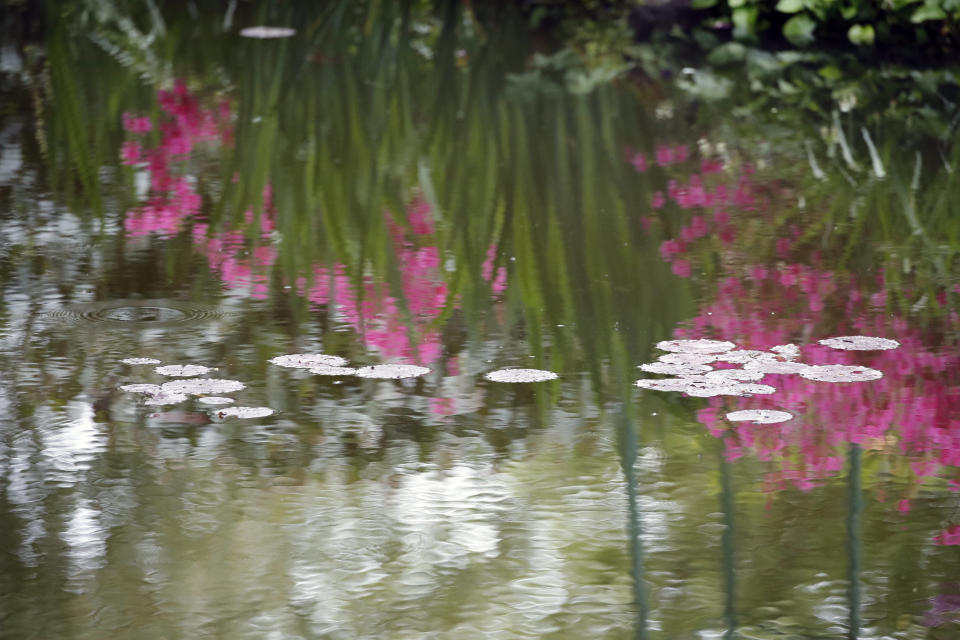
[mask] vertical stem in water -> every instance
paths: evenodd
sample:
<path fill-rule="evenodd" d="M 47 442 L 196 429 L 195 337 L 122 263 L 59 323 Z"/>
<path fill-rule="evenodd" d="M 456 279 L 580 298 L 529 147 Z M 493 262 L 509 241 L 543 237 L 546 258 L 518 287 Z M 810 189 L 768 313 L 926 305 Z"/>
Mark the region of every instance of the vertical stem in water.
<path fill-rule="evenodd" d="M 859 638 L 860 624 L 860 611 L 861 589 L 859 579 L 861 567 L 860 518 L 863 507 L 861 490 L 862 452 L 858 445 L 851 443 L 849 453 L 848 491 L 847 531 L 848 579 L 849 625 L 848 638 L 852 640 Z"/>
<path fill-rule="evenodd" d="M 719 446 L 721 481 L 721 504 L 725 527 L 722 538 L 723 567 L 725 582 L 725 591 L 724 616 L 727 628 L 724 638 L 728 640 L 733 639 L 737 625 L 735 603 L 736 592 L 735 549 L 734 542 L 736 534 L 734 516 L 734 497 L 730 475 L 729 464 L 725 454 L 725 439 L 720 439 Z"/>
<path fill-rule="evenodd" d="M 637 610 L 637 619 L 635 637 L 641 640 L 648 639 L 647 627 L 648 607 L 644 577 L 643 547 L 641 537 L 642 530 L 637 499 L 638 494 L 635 466 L 637 454 L 637 435 L 627 414 L 629 406 L 625 405 L 618 420 L 618 434 L 621 463 L 626 483 L 628 502 L 628 512 L 629 520 L 627 530 L 629 538 L 629 548 L 631 559 L 631 574 L 633 579 L 634 599 Z"/>

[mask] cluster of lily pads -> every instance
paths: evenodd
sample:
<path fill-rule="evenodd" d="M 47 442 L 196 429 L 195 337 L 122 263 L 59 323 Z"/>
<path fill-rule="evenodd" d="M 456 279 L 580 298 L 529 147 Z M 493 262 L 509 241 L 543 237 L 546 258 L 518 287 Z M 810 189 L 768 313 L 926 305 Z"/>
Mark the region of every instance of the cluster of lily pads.
<path fill-rule="evenodd" d="M 797 345 L 787 344 L 771 347 L 769 351 L 738 349 L 733 342 L 707 339 L 661 341 L 656 348 L 667 352 L 655 362 L 639 365 L 644 372 L 673 376 L 668 378 L 647 378 L 638 380 L 635 386 L 651 390 L 671 392 L 680 392 L 696 397 L 771 395 L 776 391 L 775 387 L 760 382 L 768 374 L 798 375 L 809 380 L 834 383 L 871 381 L 883 377 L 883 372 L 868 367 L 842 364 L 810 365 L 799 361 L 801 353 Z M 896 340 L 863 336 L 842 336 L 820 340 L 820 344 L 835 349 L 851 351 L 884 350 L 900 347 Z M 733 421 L 749 421 L 762 424 L 779 423 L 793 418 L 789 412 L 769 410 L 746 410 L 727 413 L 727 419 Z M 718 362 L 739 367 L 714 368 Z"/>
<path fill-rule="evenodd" d="M 158 385 L 141 383 L 122 385 L 120 390 L 146 396 L 145 405 L 171 405 L 186 401 L 191 396 L 197 396 L 198 403 L 214 407 L 232 404 L 234 399 L 220 394 L 232 393 L 244 389 L 245 385 L 238 380 L 193 377 L 210 372 L 212 368 L 201 365 L 162 365 L 160 360 L 149 358 L 128 358 L 120 361 L 128 365 L 161 365 L 154 368 L 154 372 L 163 376 L 176 377 L 180 379 Z M 212 412 L 218 418 L 234 417 L 239 418 L 258 418 L 272 415 L 274 410 L 267 407 L 253 407 L 237 406 L 217 409 Z"/>
<path fill-rule="evenodd" d="M 221 395 L 243 390 L 246 386 L 238 380 L 194 377 L 209 373 L 215 369 L 201 365 L 192 364 L 180 365 L 162 365 L 162 361 L 152 358 L 134 357 L 121 360 L 124 364 L 135 366 L 142 365 L 160 365 L 153 368 L 156 374 L 182 379 L 160 384 L 135 383 L 120 386 L 120 390 L 145 396 L 147 405 L 171 405 L 186 401 L 191 396 L 196 396 L 199 403 L 213 407 L 232 404 L 234 399 Z M 405 364 L 380 364 L 356 368 L 348 366 L 348 360 L 339 356 L 315 353 L 298 353 L 278 356 L 269 360 L 272 364 L 283 367 L 306 370 L 315 375 L 332 376 L 351 376 L 369 379 L 403 379 L 420 377 L 432 371 L 427 367 Z M 485 374 L 485 378 L 494 382 L 521 383 L 536 382 L 557 379 L 557 374 L 547 370 L 511 368 L 498 370 Z M 217 417 L 257 418 L 272 415 L 274 410 L 267 407 L 238 407 L 218 408 L 212 412 Z"/>

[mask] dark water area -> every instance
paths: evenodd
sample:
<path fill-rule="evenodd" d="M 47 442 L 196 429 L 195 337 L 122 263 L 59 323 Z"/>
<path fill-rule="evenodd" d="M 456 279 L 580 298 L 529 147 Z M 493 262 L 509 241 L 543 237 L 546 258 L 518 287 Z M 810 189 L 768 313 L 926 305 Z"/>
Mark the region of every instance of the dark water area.
<path fill-rule="evenodd" d="M 650 638 L 655 639 L 960 638 L 960 201 L 957 84 L 953 70 L 872 69 L 835 85 L 803 85 L 803 78 L 848 72 L 811 59 L 720 45 L 708 60 L 639 42 L 630 65 L 608 64 L 532 36 L 521 14 L 452 2 L 440 6 L 374 1 L 173 7 L 84 2 L 62 8 L 0 48 L 0 638 Z M 492 372 L 527 368 L 557 375 L 509 383 Z M 828 339 L 846 336 L 883 338 L 871 344 Z"/>

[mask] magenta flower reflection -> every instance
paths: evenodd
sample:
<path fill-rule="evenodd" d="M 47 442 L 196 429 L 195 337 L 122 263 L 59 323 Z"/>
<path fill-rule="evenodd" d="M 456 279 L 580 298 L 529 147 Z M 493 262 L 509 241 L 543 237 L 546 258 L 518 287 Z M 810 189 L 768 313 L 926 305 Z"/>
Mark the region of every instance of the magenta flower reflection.
<path fill-rule="evenodd" d="M 960 355 L 954 350 L 938 351 L 927 346 L 941 340 L 887 312 L 882 277 L 866 282 L 822 268 L 815 254 L 811 265 L 790 262 L 803 231 L 793 224 L 779 238 L 771 238 L 769 250 L 753 247 L 752 254 L 776 256 L 776 264 L 750 264 L 750 260 L 724 261 L 712 301 L 702 306 L 698 315 L 673 332 L 676 338 L 713 337 L 734 342 L 742 349 L 767 350 L 776 345 L 801 343 L 804 363 L 859 365 L 883 371 L 884 377 L 866 384 L 832 384 L 808 380 L 796 375 L 767 374 L 762 382 L 778 389 L 771 395 L 737 398 L 711 398 L 697 416 L 714 436 L 723 437 L 731 460 L 749 452 L 774 466 L 767 479 L 770 490 L 790 485 L 807 490 L 844 469 L 846 452 L 851 442 L 879 455 L 890 454 L 897 471 L 918 483 L 938 474 L 956 475 L 960 465 Z M 757 186 L 750 167 L 732 184 L 724 180 L 721 164 L 703 159 L 690 177 L 669 179 L 665 190 L 652 193 L 651 210 L 661 210 L 660 217 L 683 215 L 687 223 L 660 245 L 660 254 L 676 276 L 691 277 L 697 270 L 696 247 L 732 247 L 741 228 L 763 221 L 769 209 L 768 186 Z M 902 343 L 899 349 L 875 352 L 840 351 L 816 344 L 817 339 L 840 335 L 864 335 L 894 338 Z M 723 418 L 729 411 L 746 409 L 786 410 L 798 417 L 775 427 L 744 422 L 732 423 Z M 658 165 L 673 165 L 673 173 L 683 172 L 674 152 L 657 147 Z M 938 536 L 938 544 L 955 544 L 956 532 L 952 527 Z M 910 510 L 907 496 L 896 503 L 901 513 Z M 736 227 L 728 210 L 738 210 Z M 960 321 L 954 313 L 949 320 L 955 327 Z M 636 167 L 633 155 L 627 160 Z"/>

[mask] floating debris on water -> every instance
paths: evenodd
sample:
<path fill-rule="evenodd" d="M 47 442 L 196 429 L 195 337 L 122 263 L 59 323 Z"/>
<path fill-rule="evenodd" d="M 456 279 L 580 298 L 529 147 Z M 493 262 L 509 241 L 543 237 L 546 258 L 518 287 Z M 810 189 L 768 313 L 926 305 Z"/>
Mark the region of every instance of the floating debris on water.
<path fill-rule="evenodd" d="M 235 380 L 221 379 L 202 378 L 198 379 L 188 379 L 172 381 L 161 385 L 162 392 L 167 393 L 178 393 L 204 396 L 235 392 L 244 389 L 245 385 L 241 382 Z"/>
<path fill-rule="evenodd" d="M 118 388 L 122 391 L 133 393 L 139 393 L 153 395 L 157 394 L 161 392 L 161 386 L 154 384 L 141 384 L 133 384 L 123 385 Z"/>
<path fill-rule="evenodd" d="M 901 344 L 895 340 L 877 337 L 859 336 L 842 336 L 819 340 L 819 343 L 828 347 L 840 350 L 852 350 L 856 351 L 877 350 L 888 350 L 898 348 Z"/>
<path fill-rule="evenodd" d="M 870 381 L 882 378 L 884 373 L 875 369 L 861 366 L 841 365 L 812 365 L 800 372 L 801 376 L 807 379 L 824 382 L 859 382 Z"/>
<path fill-rule="evenodd" d="M 708 364 L 716 361 L 718 357 L 714 354 L 686 353 L 667 353 L 658 357 L 658 361 L 670 364 Z"/>
<path fill-rule="evenodd" d="M 120 362 L 124 364 L 131 365 L 144 365 L 161 364 L 162 361 L 158 359 L 143 357 L 132 357 L 123 359 Z"/>
<path fill-rule="evenodd" d="M 177 404 L 185 401 L 189 398 L 186 394 L 180 393 L 173 393 L 162 390 L 151 397 L 144 403 L 148 405 L 164 405 Z"/>
<path fill-rule="evenodd" d="M 346 367 L 323 365 L 322 365 L 308 369 L 310 373 L 318 375 L 333 376 L 348 376 L 357 374 L 357 369 L 349 367 Z"/>
<path fill-rule="evenodd" d="M 239 33 L 242 37 L 257 39 L 267 39 L 286 38 L 294 36 L 296 32 L 296 29 L 285 27 L 261 26 L 254 26 L 242 29 Z"/>
<path fill-rule="evenodd" d="M 218 396 L 206 396 L 198 398 L 198 402 L 202 404 L 211 405 L 225 405 L 234 403 L 236 401 L 233 399 L 228 397 Z"/>
<path fill-rule="evenodd" d="M 418 377 L 430 372 L 430 368 L 413 365 L 391 364 L 383 364 L 364 367 L 357 370 L 355 375 L 362 378 L 377 379 L 397 379 Z"/>
<path fill-rule="evenodd" d="M 344 358 L 337 356 L 322 354 L 290 354 L 276 357 L 268 361 L 281 367 L 308 369 L 324 366 L 339 367 L 346 365 L 348 361 Z"/>
<path fill-rule="evenodd" d="M 272 408 L 264 407 L 230 407 L 216 411 L 215 415 L 219 418 L 234 417 L 244 419 L 267 417 L 275 413 Z"/>
<path fill-rule="evenodd" d="M 706 339 L 688 339 L 686 340 L 676 340 L 662 341 L 657 344 L 657 348 L 664 351 L 688 353 L 697 353 L 701 354 L 716 353 L 720 353 L 732 350 L 737 346 L 733 343 L 728 341 L 722 341 Z"/>
<path fill-rule="evenodd" d="M 153 370 L 160 375 L 175 377 L 189 377 L 204 374 L 212 370 L 211 368 L 201 365 L 195 365 L 190 364 L 186 365 L 170 365 L 157 367 Z"/>
<path fill-rule="evenodd" d="M 792 344 L 786 344 L 782 345 L 777 345 L 770 348 L 770 351 L 778 354 L 783 358 L 789 360 L 794 360 L 800 357 L 801 353 L 799 346 Z"/>
<path fill-rule="evenodd" d="M 800 374 L 810 366 L 804 363 L 789 361 L 783 361 L 772 359 L 758 359 L 744 364 L 744 369 L 758 371 L 765 374 Z"/>
<path fill-rule="evenodd" d="M 525 383 L 545 381 L 557 379 L 558 375 L 553 372 L 544 370 L 534 369 L 515 368 L 513 369 L 502 369 L 490 372 L 484 375 L 485 379 L 495 382 L 514 383 Z"/>
<path fill-rule="evenodd" d="M 711 366 L 704 364 L 674 364 L 662 362 L 655 362 L 641 365 L 638 367 L 645 372 L 669 375 L 685 376 L 702 374 L 714 370 Z"/>
<path fill-rule="evenodd" d="M 741 410 L 725 414 L 728 421 L 739 422 L 750 422 L 758 424 L 772 424 L 784 422 L 791 419 L 793 415 L 785 411 L 773 410 Z"/>

